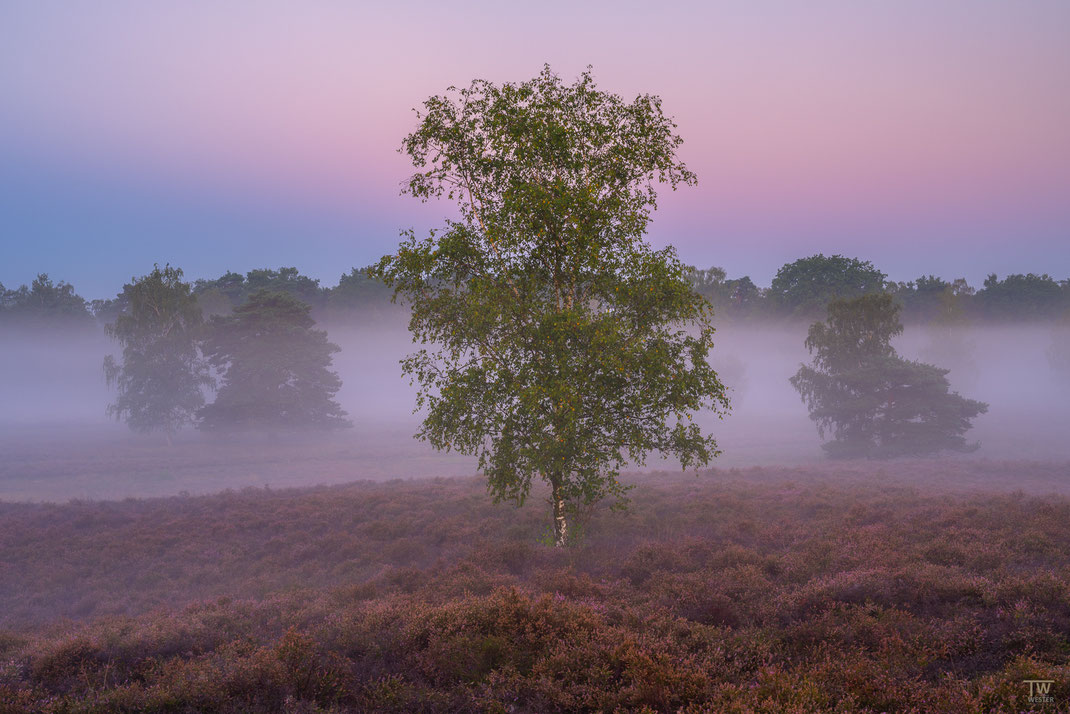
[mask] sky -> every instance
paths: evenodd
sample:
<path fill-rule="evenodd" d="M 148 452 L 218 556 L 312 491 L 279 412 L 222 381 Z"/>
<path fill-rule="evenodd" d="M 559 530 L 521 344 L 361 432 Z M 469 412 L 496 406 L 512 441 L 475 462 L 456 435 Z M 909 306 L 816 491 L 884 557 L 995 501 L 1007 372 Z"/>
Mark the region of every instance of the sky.
<path fill-rule="evenodd" d="M 663 196 L 648 235 L 652 245 L 674 244 L 685 263 L 719 267 L 767 286 L 780 265 L 819 252 L 869 259 L 896 281 L 930 273 L 980 284 L 988 273 L 1044 272 L 1070 278 L 1070 4 L 1061 0 L 1005 2 L 902 0 L 898 2 L 542 2 L 538 3 L 346 2 L 185 2 L 9 0 L 0 4 L 0 283 L 11 289 L 42 272 L 69 282 L 86 298 L 108 297 L 156 263 L 178 265 L 190 279 L 290 264 L 332 286 L 341 274 L 391 252 L 402 229 L 427 230 L 451 212 L 445 202 L 423 204 L 398 192 L 411 167 L 397 150 L 424 99 L 477 78 L 500 82 L 529 80 L 547 63 L 568 82 L 590 65 L 600 88 L 630 98 L 643 92 L 659 95 L 685 141 L 678 156 L 698 175 L 699 185 Z"/>

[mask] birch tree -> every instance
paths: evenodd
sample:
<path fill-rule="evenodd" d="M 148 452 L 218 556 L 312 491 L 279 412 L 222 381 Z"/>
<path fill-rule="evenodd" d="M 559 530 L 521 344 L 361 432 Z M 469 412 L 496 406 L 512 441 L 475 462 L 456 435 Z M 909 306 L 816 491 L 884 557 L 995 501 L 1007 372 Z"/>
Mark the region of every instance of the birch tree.
<path fill-rule="evenodd" d="M 369 273 L 385 281 L 411 309 L 410 331 L 425 346 L 402 361 L 403 370 L 419 385 L 417 408 L 427 409 L 419 436 L 438 448 L 476 455 L 493 498 L 523 504 L 537 478 L 549 483 L 555 544 L 566 544 L 571 510 L 610 497 L 623 506 L 628 488 L 620 480 L 620 470 L 656 451 L 677 457 L 684 468 L 706 464 L 718 453 L 716 441 L 692 422 L 692 414 L 703 407 L 722 412 L 729 407 L 724 387 L 707 360 L 713 333 L 709 304 L 692 290 L 688 271 L 671 247 L 656 251 L 643 240 L 661 185 L 692 185 L 696 178 L 675 155 L 682 142 L 656 96 L 642 94 L 630 102 L 597 88 L 589 70 L 568 86 L 547 67 L 531 81 L 498 85 L 482 80 L 428 99 L 417 112 L 419 124 L 401 145 L 417 169 L 402 191 L 422 200 L 444 199 L 453 203 L 456 215 L 424 239 L 406 231 L 396 253 L 383 258 Z"/>
<path fill-rule="evenodd" d="M 122 349 L 121 362 L 110 355 L 105 358 L 104 371 L 107 382 L 118 390 L 117 400 L 106 409 L 109 415 L 126 421 L 132 430 L 143 432 L 162 431 L 170 442 L 172 435 L 184 425 L 191 423 L 197 410 L 204 404 L 203 388 L 212 386 L 213 382 L 197 345 L 203 316 L 189 284 L 182 281 L 182 270 L 167 265 L 162 270 L 157 264 L 152 272 L 125 285 L 120 298 L 125 308 L 106 329 L 109 335 L 118 341 Z"/>

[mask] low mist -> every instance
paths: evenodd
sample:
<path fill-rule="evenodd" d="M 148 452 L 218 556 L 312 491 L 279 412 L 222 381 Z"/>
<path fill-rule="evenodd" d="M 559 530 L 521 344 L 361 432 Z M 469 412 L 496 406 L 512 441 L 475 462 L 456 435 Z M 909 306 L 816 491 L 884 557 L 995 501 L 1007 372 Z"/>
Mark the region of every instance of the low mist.
<path fill-rule="evenodd" d="M 0 500 L 59 500 L 208 492 L 248 486 L 298 486 L 359 480 L 470 475 L 477 471 L 474 458 L 438 452 L 414 437 L 421 417 L 413 412 L 416 390 L 400 372 L 399 359 L 416 349 L 402 319 L 379 324 L 327 326 L 330 339 L 341 347 L 332 364 L 344 383 L 337 397 L 355 426 L 327 433 L 211 435 L 187 427 L 169 448 L 160 434 L 139 435 L 105 416 L 105 409 L 114 396 L 105 383 L 101 364 L 105 355 L 119 352 L 102 331 L 63 332 L 6 329 L 0 359 L 0 389 L 5 407 L 0 423 L 0 445 L 5 457 L 0 468 Z M 1055 370 L 1048 357 L 1053 331 L 1047 324 L 946 329 L 910 327 L 894 343 L 901 356 L 947 367 L 953 391 L 989 403 L 989 412 L 977 418 L 966 438 L 981 445 L 976 452 L 952 458 L 1070 460 L 1070 440 L 1065 439 L 1065 425 L 1070 422 L 1070 380 Z M 820 462 L 824 459 L 818 434 L 789 378 L 809 356 L 805 348 L 806 325 L 729 325 L 718 328 L 711 360 L 729 389 L 733 410 L 721 420 L 714 413 L 699 414 L 697 422 L 715 435 L 722 453 L 712 465 L 726 467 Z M 655 457 L 645 467 L 657 469 L 674 466 Z"/>

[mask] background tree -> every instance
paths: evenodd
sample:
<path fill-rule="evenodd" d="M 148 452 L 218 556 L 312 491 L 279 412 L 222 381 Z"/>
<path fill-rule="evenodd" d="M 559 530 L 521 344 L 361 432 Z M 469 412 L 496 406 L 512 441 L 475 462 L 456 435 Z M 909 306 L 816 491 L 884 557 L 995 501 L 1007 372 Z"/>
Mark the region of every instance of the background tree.
<path fill-rule="evenodd" d="M 201 313 L 188 283 L 182 282 L 182 270 L 167 265 L 161 270 L 157 264 L 151 273 L 125 285 L 121 296 L 124 309 L 105 330 L 122 346 L 122 361 L 118 362 L 110 355 L 105 358 L 104 370 L 107 381 L 118 389 L 118 398 L 106 411 L 115 418 L 125 420 L 132 430 L 143 432 L 162 431 L 170 439 L 173 433 L 192 420 L 195 413 L 204 404 L 203 389 L 214 384 L 195 343 L 202 321 Z"/>
<path fill-rule="evenodd" d="M 988 317 L 1003 320 L 1019 320 L 1052 318 L 1056 317 L 1064 310 L 1070 307 L 1070 293 L 1058 282 L 1047 274 L 1039 275 L 1031 273 L 1007 275 L 1001 282 L 995 274 L 990 274 L 984 282 L 984 286 L 976 295 L 981 308 Z"/>
<path fill-rule="evenodd" d="M 903 330 L 892 295 L 881 293 L 848 300 L 835 300 L 828 306 L 828 320 L 811 325 L 805 346 L 814 355 L 813 366 L 802 366 L 790 382 L 800 393 L 822 437 L 829 431 L 834 439 L 822 446 L 833 457 L 885 457 L 931 453 L 943 450 L 971 451 L 978 445 L 968 445 L 963 435 L 971 426 L 971 419 L 987 411 L 987 405 L 949 392 L 948 371 L 932 365 L 900 359 L 890 341 Z"/>
<path fill-rule="evenodd" d="M 354 268 L 348 273 L 341 276 L 338 285 L 327 290 L 326 314 L 334 319 L 359 317 L 369 320 L 380 319 L 401 314 L 397 306 L 391 303 L 392 291 L 380 280 L 369 276 L 370 266 L 360 269 Z"/>
<path fill-rule="evenodd" d="M 928 324 L 937 325 L 958 324 L 964 321 L 969 301 L 975 292 L 962 277 L 950 282 L 933 275 L 927 275 L 908 282 L 890 282 L 886 284 L 885 291 L 891 293 L 902 306 L 902 319 L 909 324 Z"/>
<path fill-rule="evenodd" d="M 768 290 L 768 298 L 776 310 L 783 315 L 810 317 L 818 317 L 830 302 L 838 298 L 851 298 L 883 290 L 886 276 L 869 262 L 837 255 L 827 257 L 822 254 L 806 257 L 780 267 Z"/>
<path fill-rule="evenodd" d="M 630 103 L 597 89 L 589 71 L 568 87 L 547 67 L 532 81 L 498 86 L 482 80 L 425 101 L 418 128 L 402 144 L 417 169 L 406 190 L 420 199 L 444 197 L 457 203 L 460 217 L 421 241 L 409 232 L 395 255 L 385 257 L 373 271 L 411 305 L 410 330 L 418 340 L 437 345 L 406 357 L 402 369 L 421 385 L 417 405 L 428 409 L 419 435 L 437 448 L 477 455 L 493 498 L 523 503 L 536 477 L 550 484 L 556 545 L 567 542 L 567 509 L 612 495 L 621 503 L 626 489 L 618 480 L 620 468 L 654 450 L 677 456 L 683 465 L 704 464 L 717 453 L 715 441 L 690 422 L 690 412 L 705 406 L 727 408 L 725 389 L 706 359 L 713 340 L 707 302 L 691 289 L 688 270 L 670 248 L 654 251 L 641 240 L 656 202 L 655 183 L 690 184 L 696 179 L 674 155 L 681 142 L 657 97 L 643 94 Z"/>
<path fill-rule="evenodd" d="M 752 281 L 748 275 L 737 279 L 728 279 L 726 271 L 722 268 L 714 266 L 707 269 L 690 269 L 690 279 L 695 290 L 709 301 L 718 315 L 722 318 L 727 317 L 736 319 L 752 317 L 760 305 L 762 298 L 762 292 Z"/>
<path fill-rule="evenodd" d="M 972 385 L 978 376 L 978 368 L 973 356 L 976 346 L 975 342 L 970 338 L 968 304 L 975 291 L 963 277 L 949 283 L 929 275 L 928 279 L 918 278 L 919 289 L 923 291 L 930 308 L 924 313 L 927 317 L 925 329 L 929 336 L 926 346 L 920 351 L 920 356 L 928 362 L 949 365 L 954 368 L 957 383 L 961 386 Z M 936 285 L 942 286 L 937 292 Z"/>
<path fill-rule="evenodd" d="M 128 310 L 128 302 L 121 291 L 115 298 L 109 299 L 95 299 L 90 302 L 90 309 L 97 322 L 105 326 L 114 325 L 119 316 Z"/>
<path fill-rule="evenodd" d="M 257 269 L 249 271 L 246 275 L 245 286 L 245 294 L 250 295 L 261 290 L 271 292 L 282 292 L 287 293 L 315 309 L 323 304 L 325 295 L 324 291 L 319 285 L 319 280 L 301 275 L 296 267 L 283 267 L 276 270 L 272 269 Z"/>
<path fill-rule="evenodd" d="M 1064 377 L 1070 378 L 1070 309 L 1061 316 L 1061 318 L 1052 324 L 1051 339 L 1046 351 L 1047 357 L 1052 370 Z"/>
<path fill-rule="evenodd" d="M 246 301 L 252 294 L 262 291 L 287 293 L 315 309 L 322 308 L 326 299 L 326 290 L 320 287 L 318 280 L 300 274 L 296 267 L 284 267 L 277 269 L 254 269 L 243 275 L 229 271 L 215 280 L 198 279 L 194 284 L 194 291 L 206 310 L 210 304 L 212 314 L 226 315 L 234 308 Z"/>
<path fill-rule="evenodd" d="M 214 314 L 227 314 L 236 306 L 242 302 L 248 293 L 245 276 L 229 270 L 217 279 L 200 279 L 194 281 L 193 288 L 199 299 L 206 295 L 211 295 L 210 302 L 219 302 L 221 298 L 230 304 Z"/>
<path fill-rule="evenodd" d="M 6 290 L 0 284 L 0 316 L 4 321 L 25 326 L 60 327 L 92 327 L 93 320 L 86 301 L 75 292 L 72 285 L 64 281 L 56 283 L 45 273 L 40 273 L 32 282 L 30 286 L 24 285 L 14 290 Z"/>
<path fill-rule="evenodd" d="M 326 332 L 315 329 L 310 306 L 287 293 L 258 291 L 227 316 L 212 316 L 203 349 L 210 363 L 220 377 L 220 386 L 215 401 L 201 408 L 199 427 L 207 429 L 242 428 L 334 428 L 351 426 L 334 397 L 342 381 L 330 369 L 332 357 L 340 348 L 328 341 Z"/>

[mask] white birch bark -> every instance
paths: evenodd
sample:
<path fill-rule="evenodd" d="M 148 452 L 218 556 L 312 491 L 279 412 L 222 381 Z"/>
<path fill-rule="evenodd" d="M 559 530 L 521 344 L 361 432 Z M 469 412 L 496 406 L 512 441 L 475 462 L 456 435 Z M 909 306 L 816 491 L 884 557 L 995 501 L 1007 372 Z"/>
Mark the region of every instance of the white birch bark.
<path fill-rule="evenodd" d="M 567 523 L 565 511 L 565 501 L 560 492 L 560 487 L 555 485 L 553 488 L 553 503 L 555 542 L 555 547 L 565 547 L 567 536 Z"/>

